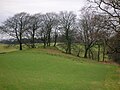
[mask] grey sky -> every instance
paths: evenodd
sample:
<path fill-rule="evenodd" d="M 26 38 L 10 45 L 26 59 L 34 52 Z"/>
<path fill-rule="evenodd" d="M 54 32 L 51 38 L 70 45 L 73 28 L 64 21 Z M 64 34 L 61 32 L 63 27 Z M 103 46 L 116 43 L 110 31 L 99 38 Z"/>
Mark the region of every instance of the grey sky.
<path fill-rule="evenodd" d="M 53 12 L 65 11 L 65 10 L 69 11 L 73 11 L 77 12 L 82 8 L 80 7 L 84 6 L 86 0 L 0 0 L 0 23 L 4 21 L 7 17 L 12 16 L 16 13 L 23 12 L 27 12 L 31 14 L 42 12 L 40 13 Z"/>

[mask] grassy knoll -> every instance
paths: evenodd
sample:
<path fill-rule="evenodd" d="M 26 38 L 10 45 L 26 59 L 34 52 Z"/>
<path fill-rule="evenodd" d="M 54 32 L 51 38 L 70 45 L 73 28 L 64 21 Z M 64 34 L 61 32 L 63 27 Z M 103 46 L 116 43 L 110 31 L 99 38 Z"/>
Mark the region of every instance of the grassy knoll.
<path fill-rule="evenodd" d="M 109 65 L 93 62 L 84 62 L 82 59 L 82 57 L 79 61 L 77 60 L 73 60 L 73 57 L 63 54 L 58 51 L 54 49 L 33 49 L 35 50 L 30 50 L 18 51 L 1 54 L 0 55 L 0 90 L 120 90 L 120 68 L 117 66 L 113 65 Z"/>

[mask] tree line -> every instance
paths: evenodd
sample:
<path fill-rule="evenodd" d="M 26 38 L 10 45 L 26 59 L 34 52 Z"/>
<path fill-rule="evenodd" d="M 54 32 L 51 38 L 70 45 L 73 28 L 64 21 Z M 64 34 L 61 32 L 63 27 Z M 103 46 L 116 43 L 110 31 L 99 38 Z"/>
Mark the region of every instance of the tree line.
<path fill-rule="evenodd" d="M 58 13 L 54 13 L 52 12 L 44 14 L 39 13 L 32 15 L 28 14 L 30 13 L 23 12 L 16 14 L 12 17 L 8 18 L 0 27 L 0 30 L 15 38 L 18 41 L 19 45 L 21 51 L 22 49 L 22 45 L 25 44 L 31 48 L 35 48 L 36 39 L 37 40 L 41 40 L 43 43 L 45 49 L 47 46 L 51 46 L 51 43 L 54 43 L 54 47 L 56 44 L 58 42 L 64 43 L 65 47 L 64 46 L 65 51 L 68 55 L 72 53 L 72 45 L 78 44 L 82 44 L 84 47 L 84 58 L 89 58 L 94 59 L 94 54 L 92 50 L 93 46 L 97 46 L 97 58 L 100 62 L 100 58 L 101 46 L 103 50 L 102 52 L 103 54 L 103 62 L 105 58 L 105 55 L 108 54 L 111 58 L 117 62 L 120 62 L 120 56 L 119 58 L 120 48 L 120 42 L 119 44 L 120 38 L 119 40 L 120 33 L 119 28 L 120 30 L 120 2 L 117 0 L 88 0 L 89 4 L 89 6 L 83 7 L 80 12 L 81 12 L 78 19 L 77 15 L 74 12 L 70 11 L 71 12 L 63 11 L 62 11 Z M 77 56 L 79 56 L 80 52 L 80 48 L 77 48 L 78 51 Z M 25 43 L 24 41 L 25 39 L 29 40 Z"/>

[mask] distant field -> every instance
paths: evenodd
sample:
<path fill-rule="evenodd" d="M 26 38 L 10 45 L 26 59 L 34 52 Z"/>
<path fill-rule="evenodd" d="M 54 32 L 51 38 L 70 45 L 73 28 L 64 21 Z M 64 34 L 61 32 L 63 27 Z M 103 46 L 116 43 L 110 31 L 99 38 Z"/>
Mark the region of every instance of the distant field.
<path fill-rule="evenodd" d="M 48 49 L 32 49 L 34 50 L 14 51 L 16 52 L 1 53 L 0 56 L 0 90 L 120 90 L 120 68 L 118 67 L 120 66 L 103 64 L 95 62 L 91 62 L 83 61 L 83 59 L 81 57 L 79 61 L 77 60 L 73 60 L 73 58 L 68 58 L 68 55 L 65 56 L 65 55 L 56 50 Z M 6 51 L 8 50 L 4 50 L 2 51 Z"/>
<path fill-rule="evenodd" d="M 0 44 L 0 53 L 3 53 L 10 52 L 18 50 L 17 48 L 12 45 L 2 44 Z"/>

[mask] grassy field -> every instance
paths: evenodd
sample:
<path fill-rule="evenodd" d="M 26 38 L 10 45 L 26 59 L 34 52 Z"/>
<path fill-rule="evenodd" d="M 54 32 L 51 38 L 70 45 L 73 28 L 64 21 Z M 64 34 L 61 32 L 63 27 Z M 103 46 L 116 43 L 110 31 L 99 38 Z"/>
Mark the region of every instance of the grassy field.
<path fill-rule="evenodd" d="M 0 53 L 3 53 L 15 51 L 18 49 L 12 45 L 2 44 L 0 44 Z"/>
<path fill-rule="evenodd" d="M 79 60 L 70 55 L 66 55 L 55 49 L 32 49 L 30 50 L 16 51 L 12 52 L 2 53 L 0 55 L 0 90 L 120 90 L 120 70 L 119 66 L 115 65 L 105 64 L 95 62 L 91 62 L 85 61 L 81 57 Z"/>

